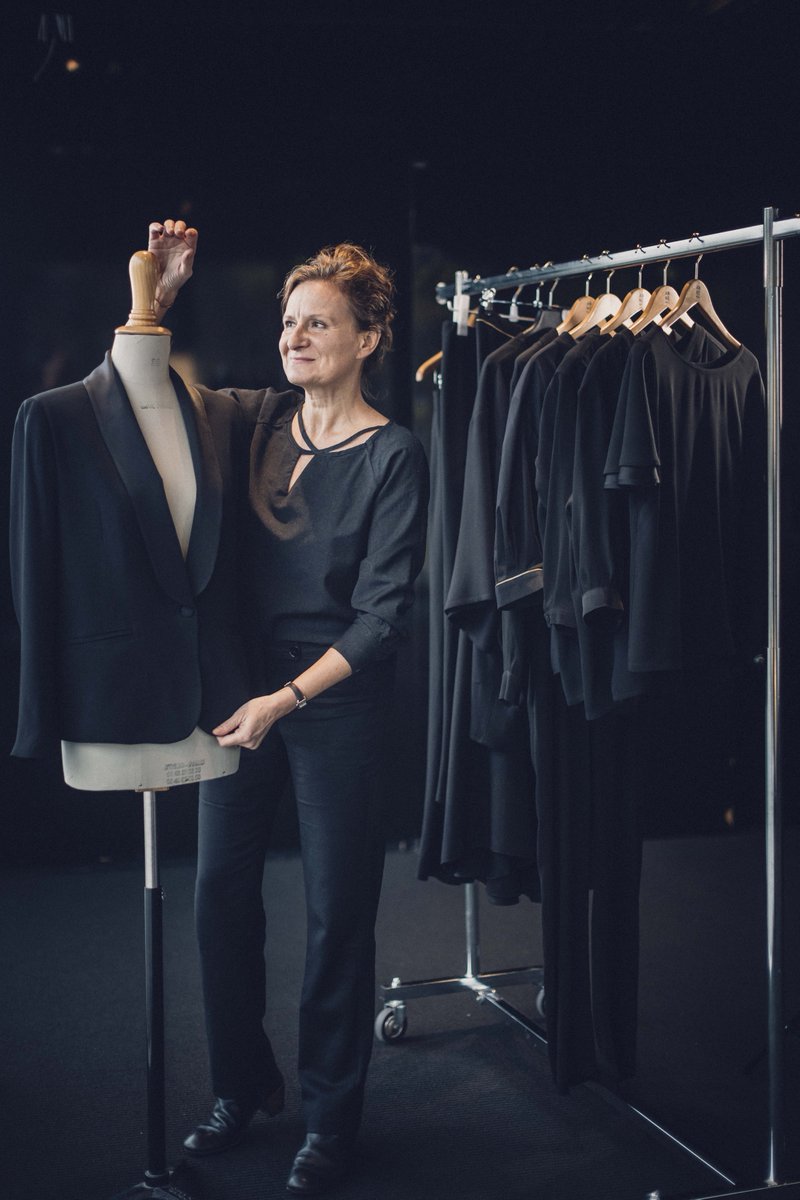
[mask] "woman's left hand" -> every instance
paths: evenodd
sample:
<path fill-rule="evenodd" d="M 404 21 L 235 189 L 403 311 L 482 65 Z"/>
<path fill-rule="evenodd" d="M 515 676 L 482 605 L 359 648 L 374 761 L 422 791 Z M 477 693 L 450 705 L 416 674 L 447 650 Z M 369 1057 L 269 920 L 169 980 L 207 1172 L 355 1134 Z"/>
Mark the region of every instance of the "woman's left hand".
<path fill-rule="evenodd" d="M 232 716 L 218 726 L 212 731 L 221 747 L 238 746 L 252 750 L 257 749 L 272 726 L 279 719 L 295 709 L 295 698 L 288 689 L 282 689 L 278 692 L 253 698 L 240 707 Z"/>
<path fill-rule="evenodd" d="M 185 221 L 168 219 L 163 222 L 154 221 L 149 224 L 148 249 L 156 261 L 158 276 L 156 291 L 156 301 L 165 309 L 171 306 L 178 292 L 193 274 L 193 264 L 197 249 L 198 233 L 195 228 L 186 226 Z"/>

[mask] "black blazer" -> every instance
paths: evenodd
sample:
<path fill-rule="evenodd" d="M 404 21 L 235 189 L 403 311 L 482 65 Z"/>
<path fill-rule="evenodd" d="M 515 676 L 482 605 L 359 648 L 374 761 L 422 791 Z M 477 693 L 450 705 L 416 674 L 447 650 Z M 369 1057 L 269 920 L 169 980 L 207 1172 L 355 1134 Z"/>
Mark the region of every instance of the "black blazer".
<path fill-rule="evenodd" d="M 171 373 L 186 425 L 197 482 L 197 500 L 187 557 L 184 562 L 161 481 L 110 355 L 84 380 L 26 399 L 17 416 L 13 440 L 10 548 L 13 598 L 21 633 L 19 721 L 13 754 L 33 758 L 52 750 L 57 742 L 170 743 L 186 738 L 196 726 L 208 731 L 234 711 L 251 693 L 238 620 L 238 541 L 246 505 L 247 439 L 240 411 L 232 397 L 204 389 L 192 396 L 178 375 Z"/>

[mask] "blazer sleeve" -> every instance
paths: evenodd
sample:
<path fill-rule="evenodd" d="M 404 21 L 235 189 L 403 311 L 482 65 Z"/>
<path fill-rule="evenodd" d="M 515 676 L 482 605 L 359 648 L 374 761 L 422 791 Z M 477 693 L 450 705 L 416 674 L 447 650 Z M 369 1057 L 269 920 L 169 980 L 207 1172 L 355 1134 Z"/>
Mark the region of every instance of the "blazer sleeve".
<path fill-rule="evenodd" d="M 18 727 L 12 754 L 24 757 L 42 757 L 50 750 L 56 737 L 58 699 L 55 603 L 57 592 L 57 517 L 53 482 L 57 476 L 53 439 L 45 410 L 33 400 L 26 400 L 20 408 L 15 423 L 12 445 L 10 514 L 10 566 L 13 603 L 20 628 L 20 677 Z"/>

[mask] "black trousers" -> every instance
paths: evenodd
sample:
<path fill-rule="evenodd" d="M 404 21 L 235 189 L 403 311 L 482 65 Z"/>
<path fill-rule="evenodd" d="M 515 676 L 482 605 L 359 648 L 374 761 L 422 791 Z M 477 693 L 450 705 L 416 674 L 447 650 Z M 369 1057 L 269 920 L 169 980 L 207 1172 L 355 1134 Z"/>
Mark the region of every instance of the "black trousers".
<path fill-rule="evenodd" d="M 375 1004 L 374 929 L 384 862 L 383 793 L 385 788 L 384 745 L 394 669 L 391 659 L 355 674 L 275 724 L 257 751 L 243 750 L 237 774 L 201 784 L 196 916 L 213 1093 L 223 1097 L 260 1100 L 277 1083 L 278 1071 L 263 1024 L 268 989 L 264 957 L 266 922 L 262 894 L 265 860 L 278 803 L 289 778 L 297 802 L 307 910 L 307 949 L 299 1017 L 299 1076 L 307 1130 L 353 1137 L 360 1121 L 366 1073 L 372 1049 Z M 281 643 L 267 651 L 265 691 L 275 690 L 321 655 L 326 647 Z"/>

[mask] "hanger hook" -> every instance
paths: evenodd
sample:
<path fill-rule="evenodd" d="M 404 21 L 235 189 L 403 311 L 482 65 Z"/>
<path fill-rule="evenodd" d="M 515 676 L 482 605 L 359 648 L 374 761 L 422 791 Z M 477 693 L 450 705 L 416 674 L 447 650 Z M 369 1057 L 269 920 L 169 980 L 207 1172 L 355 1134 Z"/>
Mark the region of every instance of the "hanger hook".
<path fill-rule="evenodd" d="M 533 303 L 538 306 L 540 305 L 540 298 L 542 286 L 542 280 L 540 279 L 536 285 L 536 294 Z M 532 271 L 540 269 L 539 264 L 535 262 L 529 269 Z"/>
<path fill-rule="evenodd" d="M 593 272 L 591 272 L 586 276 L 585 291 L 585 295 L 588 296 L 589 294 L 589 281 L 591 280 Z M 584 253 L 581 258 L 581 262 L 585 262 L 587 263 L 592 260 L 588 254 Z"/>
<path fill-rule="evenodd" d="M 699 277 L 699 264 L 703 256 L 702 252 L 697 258 L 695 262 L 694 273 L 694 278 L 697 280 Z"/>
<path fill-rule="evenodd" d="M 607 272 L 606 285 L 606 293 L 610 295 L 611 282 L 611 278 L 615 272 L 616 268 L 612 268 Z"/>
<path fill-rule="evenodd" d="M 667 286 L 667 275 L 669 266 L 671 262 L 671 257 L 665 260 L 663 272 L 663 286 Z"/>
<path fill-rule="evenodd" d="M 556 288 L 559 282 L 559 278 L 557 276 L 554 280 L 551 288 L 549 294 L 548 303 L 548 307 L 553 308 L 553 300 Z"/>

